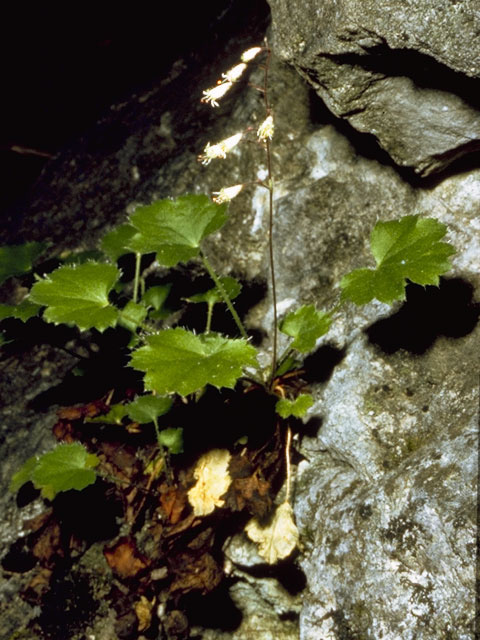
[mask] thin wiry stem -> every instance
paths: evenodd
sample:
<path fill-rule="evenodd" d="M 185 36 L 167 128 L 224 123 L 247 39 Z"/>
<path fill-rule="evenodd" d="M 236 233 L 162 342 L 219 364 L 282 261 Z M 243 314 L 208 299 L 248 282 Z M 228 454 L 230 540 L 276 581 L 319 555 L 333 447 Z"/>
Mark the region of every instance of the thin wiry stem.
<path fill-rule="evenodd" d="M 291 486 L 291 466 L 290 455 L 291 441 L 292 435 L 290 427 L 287 427 L 287 433 L 285 449 L 286 473 L 286 480 L 287 484 L 286 491 L 286 496 L 285 501 L 289 502 L 290 498 Z"/>
<path fill-rule="evenodd" d="M 135 260 L 135 270 L 134 283 L 133 298 L 133 302 L 136 303 L 138 299 L 138 293 L 140 276 L 141 258 L 142 257 L 141 253 L 136 253 Z"/>
<path fill-rule="evenodd" d="M 273 383 L 277 366 L 277 351 L 278 333 L 277 302 L 275 272 L 273 234 L 273 222 L 274 218 L 273 197 L 273 180 L 270 141 L 267 136 L 265 140 L 265 146 L 267 162 L 267 180 L 266 184 L 269 194 L 269 199 L 268 208 L 269 212 L 268 221 L 268 234 L 269 256 L 270 273 L 272 293 L 273 317 L 272 346 L 272 357 L 270 379 L 270 388 Z M 271 111 L 268 96 L 268 75 L 271 52 L 266 42 L 267 50 L 267 55 L 264 66 L 264 76 L 263 93 L 266 115 L 268 117 Z"/>

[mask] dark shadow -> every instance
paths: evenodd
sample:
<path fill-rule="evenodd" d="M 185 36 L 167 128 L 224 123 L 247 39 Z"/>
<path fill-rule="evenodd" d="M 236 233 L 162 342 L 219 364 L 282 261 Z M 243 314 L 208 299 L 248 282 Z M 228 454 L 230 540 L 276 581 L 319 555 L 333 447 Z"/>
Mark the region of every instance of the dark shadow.
<path fill-rule="evenodd" d="M 186 614 L 189 620 L 190 625 L 195 626 L 197 625 L 206 628 L 216 629 L 227 632 L 233 631 L 239 627 L 242 621 L 243 617 L 241 610 L 235 604 L 229 594 L 229 589 L 234 581 L 227 579 L 222 581 L 221 585 L 209 593 L 203 594 L 196 592 L 191 592 L 182 597 L 180 601 L 180 607 Z"/>
<path fill-rule="evenodd" d="M 247 39 L 247 46 L 254 46 L 261 38 L 269 18 L 269 6 L 264 0 L 211 0 L 207 3 L 190 3 L 187 8 L 177 3 L 143 3 L 141 11 L 133 12 L 127 7 L 118 6 L 113 17 L 110 10 L 101 5 L 72 12 L 60 7 L 32 7 L 27 22 L 20 4 L 9 12 L 9 25 L 0 44 L 3 59 L 8 59 L 2 78 L 4 119 L 0 132 L 0 164 L 4 178 L 0 201 L 0 208 L 13 204 L 35 179 L 49 158 L 96 123 L 112 104 L 131 99 L 132 94 L 138 97 L 159 86 L 171 71 L 172 65 L 177 59 L 190 67 L 198 58 L 215 59 L 227 40 Z M 125 141 L 124 122 L 103 124 L 95 135 L 90 136 L 88 152 L 103 153 L 116 149 Z M 12 146 L 27 149 L 16 153 Z"/>
<path fill-rule="evenodd" d="M 78 572 L 69 572 L 60 566 L 55 568 L 50 583 L 50 587 L 43 597 L 40 617 L 35 620 L 41 627 L 44 638 L 51 640 L 64 640 L 75 636 L 80 632 L 84 632 L 88 625 L 92 621 L 99 604 L 93 593 L 87 576 Z"/>
<path fill-rule="evenodd" d="M 303 366 L 305 373 L 301 376 L 309 383 L 323 383 L 329 380 L 335 367 L 342 361 L 346 353 L 346 349 L 340 349 L 331 345 L 323 345 L 305 359 Z"/>
<path fill-rule="evenodd" d="M 322 417 L 316 416 L 311 417 L 306 423 L 304 423 L 302 428 L 300 432 L 302 436 L 306 436 L 312 438 L 316 438 L 321 428 L 323 421 Z"/>
<path fill-rule="evenodd" d="M 101 334 L 97 332 L 90 333 L 90 341 L 85 340 L 85 344 L 90 351 L 87 357 L 79 358 L 75 367 L 63 377 L 62 382 L 35 397 L 27 406 L 38 411 L 44 411 L 53 405 L 68 406 L 75 404 L 89 402 L 102 397 L 114 388 L 118 394 L 129 389 L 141 390 L 143 376 L 141 372 L 128 367 L 129 357 L 129 350 L 127 346 L 131 337 L 130 331 L 120 328 L 106 330 Z M 60 328 L 52 325 L 56 331 Z"/>
<path fill-rule="evenodd" d="M 171 415 L 172 423 L 182 424 L 184 428 L 184 448 L 186 453 L 190 452 L 194 454 L 216 448 L 231 447 L 239 438 L 248 437 L 248 449 L 256 449 L 262 446 L 271 438 L 275 430 L 276 416 L 274 409 L 276 398 L 268 394 L 261 388 L 253 389 L 245 394 L 240 387 L 237 391 L 225 389 L 217 390 L 209 385 L 200 400 L 178 408 L 178 413 Z"/>
<path fill-rule="evenodd" d="M 302 592 L 307 587 L 307 580 L 305 574 L 301 568 L 290 559 L 286 559 L 277 563 L 276 565 L 269 565 L 265 564 L 246 567 L 241 565 L 241 570 L 256 578 L 273 578 L 277 580 L 290 595 L 295 596 Z"/>
<path fill-rule="evenodd" d="M 19 573 L 24 573 L 32 569 L 37 564 L 37 560 L 26 544 L 25 538 L 20 538 L 11 545 L 6 555 L 2 558 L 1 565 L 5 571 Z"/>
<path fill-rule="evenodd" d="M 459 278 L 447 279 L 441 278 L 439 287 L 430 286 L 424 287 L 410 283 L 406 289 L 406 301 L 394 315 L 376 322 L 365 331 L 371 343 L 376 345 L 386 353 L 393 353 L 402 349 L 414 354 L 424 354 L 440 336 L 458 338 L 468 335 L 476 326 L 480 312 L 480 304 L 474 301 L 472 284 Z"/>
<path fill-rule="evenodd" d="M 193 295 L 207 291 L 214 287 L 214 283 L 200 265 L 194 263 L 190 263 L 186 266 L 181 265 L 169 271 L 164 277 L 147 279 L 147 286 L 170 283 L 172 286 L 170 294 L 166 302 L 167 307 L 174 310 L 183 309 L 181 317 L 178 322 L 179 325 L 193 331 L 200 333 L 205 331 L 207 312 L 207 303 L 191 303 L 186 300 Z M 246 280 L 235 274 L 231 275 L 239 281 L 242 286 L 241 292 L 232 302 L 241 320 L 243 320 L 251 308 L 258 304 L 267 295 L 267 283 L 262 279 Z M 225 304 L 219 303 L 214 306 L 212 318 L 211 330 L 233 337 L 239 337 L 239 331 L 232 317 Z M 260 331 L 253 329 L 252 334 L 257 335 Z"/>
<path fill-rule="evenodd" d="M 62 525 L 62 535 L 67 542 L 72 534 L 77 538 L 83 540 L 88 544 L 95 542 L 109 540 L 115 537 L 119 532 L 119 520 L 123 515 L 123 505 L 113 489 L 104 481 L 98 479 L 95 483 L 80 491 L 73 490 L 59 493 L 53 502 L 54 515 Z"/>

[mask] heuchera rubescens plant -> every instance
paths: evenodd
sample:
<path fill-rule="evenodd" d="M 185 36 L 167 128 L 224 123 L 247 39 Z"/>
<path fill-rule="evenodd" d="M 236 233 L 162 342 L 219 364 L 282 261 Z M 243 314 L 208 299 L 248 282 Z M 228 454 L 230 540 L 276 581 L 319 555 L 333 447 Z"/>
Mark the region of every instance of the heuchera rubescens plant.
<path fill-rule="evenodd" d="M 16 306 L 0 305 L 0 318 L 14 317 L 24 321 L 39 313 L 47 323 L 74 325 L 82 332 L 123 326 L 131 332 L 129 365 L 143 374 L 144 390 L 133 401 L 112 406 L 104 421 L 132 420 L 140 424 L 153 423 L 164 471 L 168 469 L 166 456 L 182 453 L 182 428 L 159 428 L 158 417 L 167 415 L 175 398 L 199 395 L 206 386 L 234 389 L 243 377 L 277 397 L 276 410 L 284 434 L 287 484 L 286 495 L 268 530 L 251 520 L 246 533 L 260 545 L 260 551 L 269 563 L 288 555 L 295 546 L 298 537 L 290 504 L 290 460 L 291 432 L 288 420 L 304 417 L 314 401 L 309 393 L 298 393 L 282 384 L 282 376 L 295 375 L 305 355 L 315 349 L 318 339 L 326 334 L 343 304 L 350 302 L 360 306 L 375 299 L 388 304 L 404 299 L 407 281 L 423 285 L 438 285 L 440 276 L 450 268 L 449 257 L 455 250 L 442 240 L 447 228 L 435 220 L 412 215 L 397 220 L 377 223 L 371 233 L 370 246 L 377 267 L 358 269 L 345 275 L 339 284 L 341 294 L 334 310 L 319 310 L 312 304 L 301 306 L 279 320 L 277 313 L 272 231 L 275 223 L 273 197 L 275 186 L 271 147 L 274 142 L 275 120 L 268 93 L 269 49 L 267 44 L 244 51 L 237 65 L 225 72 L 215 86 L 203 92 L 202 102 L 215 107 L 252 64 L 261 64 L 264 83 L 251 89 L 262 92 L 264 107 L 260 125 L 205 146 L 198 160 L 205 165 L 225 159 L 236 146 L 253 137 L 265 152 L 267 172 L 265 180 L 222 187 L 212 197 L 190 194 L 137 207 L 126 221 L 103 236 L 99 258 L 65 264 L 36 280 L 25 300 Z M 272 294 L 273 318 L 269 367 L 261 368 L 247 331 L 234 306 L 241 289 L 240 282 L 229 276 L 220 277 L 213 268 L 204 248 L 203 239 L 220 229 L 228 219 L 228 203 L 251 184 L 260 185 L 268 191 L 268 234 L 270 285 Z M 13 492 L 30 479 L 46 499 L 53 499 L 58 492 L 83 488 L 95 481 L 99 458 L 76 441 L 28 460 L 12 479 Z M 167 268 L 199 261 L 211 279 L 211 288 L 188 298 L 190 303 L 206 304 L 205 331 L 197 334 L 183 327 L 181 319 L 172 328 L 166 303 L 169 284 L 146 288 L 141 269 L 142 255 L 154 253 L 157 264 Z M 0 280 L 28 272 L 45 247 L 37 242 L 0 249 Z M 222 304 L 235 322 L 239 336 L 231 338 L 211 330 L 212 310 Z M 215 460 L 220 459 L 225 477 L 227 456 L 218 454 L 203 460 L 196 477 L 208 487 L 209 472 L 219 487 Z M 119 284 L 121 273 L 116 261 L 126 254 L 135 254 L 135 270 L 132 282 Z M 131 290 L 131 298 L 120 306 L 111 301 L 113 290 Z M 209 498 L 210 509 L 192 499 L 193 508 L 202 516 L 222 500 Z M 285 352 L 278 353 L 278 330 L 290 338 Z"/>

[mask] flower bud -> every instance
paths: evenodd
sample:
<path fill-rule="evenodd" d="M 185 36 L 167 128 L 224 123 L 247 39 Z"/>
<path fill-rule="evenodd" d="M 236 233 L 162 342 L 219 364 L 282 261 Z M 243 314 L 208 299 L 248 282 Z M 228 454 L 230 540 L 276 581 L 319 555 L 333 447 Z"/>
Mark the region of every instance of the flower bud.
<path fill-rule="evenodd" d="M 214 107 L 218 106 L 218 100 L 222 98 L 233 85 L 231 81 L 227 81 L 219 84 L 212 88 L 203 91 L 203 97 L 201 98 L 201 102 L 210 103 Z"/>
<path fill-rule="evenodd" d="M 262 50 L 262 47 L 254 47 L 245 51 L 241 56 L 241 61 L 245 63 L 249 62 L 255 58 Z"/>
<path fill-rule="evenodd" d="M 237 81 L 243 74 L 247 67 L 246 63 L 240 63 L 228 70 L 226 73 L 222 74 L 222 78 L 231 83 Z"/>
<path fill-rule="evenodd" d="M 213 199 L 217 204 L 221 204 L 225 202 L 229 202 L 238 195 L 243 188 L 243 184 L 240 184 L 229 187 L 222 188 L 219 192 L 214 192 L 215 197 Z"/>
<path fill-rule="evenodd" d="M 199 156 L 198 159 L 203 165 L 208 165 L 212 159 L 219 158 L 224 159 L 227 153 L 233 149 L 240 141 L 244 134 L 240 132 L 230 137 L 225 139 L 214 145 L 207 144 L 204 150 L 204 154 Z"/>
<path fill-rule="evenodd" d="M 257 130 L 257 134 L 260 140 L 272 139 L 274 131 L 274 124 L 272 115 L 269 115 L 263 122 Z"/>

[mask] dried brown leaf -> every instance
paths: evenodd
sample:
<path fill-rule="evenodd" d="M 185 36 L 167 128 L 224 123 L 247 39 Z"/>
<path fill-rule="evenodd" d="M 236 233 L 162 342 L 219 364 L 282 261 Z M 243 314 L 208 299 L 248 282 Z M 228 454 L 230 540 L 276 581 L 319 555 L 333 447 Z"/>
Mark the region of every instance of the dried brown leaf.
<path fill-rule="evenodd" d="M 170 524 L 174 525 L 178 523 L 187 501 L 187 496 L 185 490 L 181 487 L 176 487 L 163 484 L 159 487 L 160 493 L 160 502 L 163 514 L 168 520 Z"/>
<path fill-rule="evenodd" d="M 170 587 L 170 592 L 173 593 L 179 591 L 185 593 L 194 590 L 206 593 L 212 590 L 219 585 L 223 577 L 223 571 L 210 553 L 204 553 L 197 557 L 192 553 L 183 553 L 171 560 L 171 569 L 176 575 L 175 579 Z"/>
<path fill-rule="evenodd" d="M 240 511 L 246 508 L 253 515 L 260 518 L 264 517 L 271 510 L 271 501 L 269 493 L 270 486 L 268 482 L 255 473 L 247 478 L 235 478 L 231 484 L 225 498 L 226 504 L 232 511 Z"/>
<path fill-rule="evenodd" d="M 139 553 L 133 540 L 125 538 L 122 538 L 112 547 L 104 549 L 104 555 L 111 569 L 122 578 L 126 578 L 135 577 L 137 574 L 148 566 L 148 561 Z"/>

